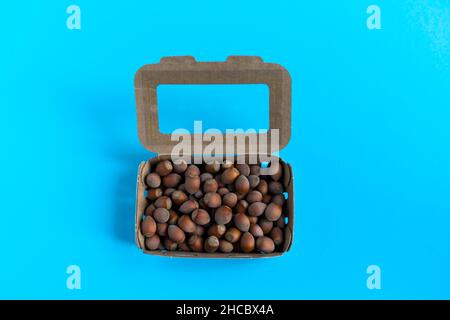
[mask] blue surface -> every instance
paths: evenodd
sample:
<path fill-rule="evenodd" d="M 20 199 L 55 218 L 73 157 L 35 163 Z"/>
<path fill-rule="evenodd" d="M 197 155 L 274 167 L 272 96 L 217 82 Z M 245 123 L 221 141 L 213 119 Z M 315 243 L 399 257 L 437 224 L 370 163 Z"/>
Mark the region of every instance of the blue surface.
<path fill-rule="evenodd" d="M 382 12 L 382 30 L 369 30 L 366 25 L 368 1 L 313 1 L 298 3 L 223 1 L 170 2 L 129 1 L 119 5 L 111 1 L 3 3 L 0 20 L 1 44 L 0 75 L 1 199 L 0 248 L 0 298 L 193 298 L 356 298 L 360 299 L 403 298 L 450 298 L 450 4 L 446 1 L 376 1 Z M 291 251 L 281 258 L 253 260 L 199 260 L 159 258 L 142 254 L 133 243 L 135 184 L 138 163 L 154 155 L 141 146 L 137 136 L 133 79 L 135 71 L 144 64 L 157 62 L 162 55 L 194 55 L 199 61 L 223 61 L 229 55 L 260 55 L 265 61 L 280 63 L 289 70 L 293 81 L 292 140 L 280 155 L 295 167 L 296 217 L 295 240 Z M 81 30 L 66 29 L 66 8 L 75 2 L 82 10 Z M 374 263 L 382 269 L 382 290 L 368 290 L 366 268 Z M 66 289 L 66 267 L 72 264 L 81 266 L 81 290 Z M 214 123 L 217 113 L 205 113 L 205 120 Z M 172 121 L 183 123 L 182 115 Z M 256 104 L 247 107 L 260 110 Z"/>

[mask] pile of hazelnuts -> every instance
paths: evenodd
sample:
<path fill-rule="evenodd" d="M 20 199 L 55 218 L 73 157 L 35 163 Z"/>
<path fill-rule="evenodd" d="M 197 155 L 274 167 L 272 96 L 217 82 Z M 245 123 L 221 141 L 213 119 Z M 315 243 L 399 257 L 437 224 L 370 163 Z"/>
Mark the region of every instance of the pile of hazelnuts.
<path fill-rule="evenodd" d="M 152 165 L 150 173 L 144 178 L 147 186 L 146 195 L 148 203 L 139 228 L 145 238 L 145 245 L 148 250 L 174 250 L 212 253 L 216 252 L 231 253 L 270 253 L 276 251 L 281 251 L 284 240 L 284 233 L 286 213 L 284 190 L 282 179 L 282 167 L 280 163 L 276 173 L 270 176 L 260 174 L 261 165 L 235 164 L 229 161 L 198 165 L 189 165 L 183 160 L 162 160 Z"/>

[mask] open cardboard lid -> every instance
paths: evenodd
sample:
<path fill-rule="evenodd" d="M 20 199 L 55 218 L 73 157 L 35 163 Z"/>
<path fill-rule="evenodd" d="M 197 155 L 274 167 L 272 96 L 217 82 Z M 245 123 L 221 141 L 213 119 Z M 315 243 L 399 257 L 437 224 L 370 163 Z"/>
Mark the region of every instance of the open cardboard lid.
<path fill-rule="evenodd" d="M 225 62 L 197 62 L 193 56 L 179 56 L 177 57 L 163 57 L 158 64 L 145 65 L 138 70 L 135 76 L 135 90 L 137 110 L 138 132 L 141 143 L 148 149 L 159 154 L 170 154 L 173 148 L 179 141 L 171 141 L 171 135 L 160 132 L 158 116 L 157 88 L 158 84 L 266 84 L 269 88 L 269 98 L 270 118 L 269 129 L 279 129 L 279 148 L 274 150 L 267 148 L 268 153 L 278 151 L 286 146 L 289 141 L 291 132 L 291 79 L 288 71 L 280 65 L 271 63 L 264 63 L 261 58 L 250 56 L 229 56 Z M 261 134 L 245 134 L 245 150 L 253 150 L 254 144 L 258 139 Z M 202 134 L 191 134 L 192 146 L 196 142 L 203 141 L 201 137 L 194 137 Z M 270 147 L 272 134 L 268 129 L 267 138 L 267 143 Z M 202 150 L 211 142 L 203 142 Z M 236 148 L 234 154 L 240 153 Z M 225 145 L 225 133 L 223 139 Z"/>

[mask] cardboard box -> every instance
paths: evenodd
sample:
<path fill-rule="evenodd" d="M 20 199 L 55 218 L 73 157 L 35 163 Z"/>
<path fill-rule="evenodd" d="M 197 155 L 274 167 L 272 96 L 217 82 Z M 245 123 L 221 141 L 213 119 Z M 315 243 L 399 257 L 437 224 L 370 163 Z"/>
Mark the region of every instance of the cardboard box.
<path fill-rule="evenodd" d="M 135 234 L 137 245 L 147 254 L 177 257 L 240 258 L 255 258 L 279 256 L 290 249 L 293 238 L 294 216 L 294 199 L 292 167 L 279 157 L 283 170 L 283 183 L 288 196 L 282 210 L 287 213 L 287 222 L 284 232 L 284 243 L 281 251 L 268 254 L 254 253 L 206 253 L 175 251 L 147 250 L 144 244 L 144 238 L 140 230 L 140 223 L 148 202 L 145 196 L 146 185 L 145 178 L 150 171 L 153 164 L 161 160 L 170 159 L 171 151 L 178 141 L 172 141 L 170 134 L 161 133 L 159 129 L 156 89 L 159 84 L 267 84 L 269 88 L 270 129 L 279 129 L 279 149 L 283 148 L 289 142 L 291 130 L 291 80 L 288 72 L 281 65 L 270 63 L 264 63 L 260 57 L 240 56 L 230 56 L 226 62 L 196 62 L 194 57 L 170 57 L 162 58 L 159 64 L 145 65 L 138 70 L 135 77 L 135 90 L 137 110 L 138 132 L 141 143 L 148 149 L 159 154 L 158 156 L 140 164 L 137 179 L 137 191 L 135 219 Z M 246 139 L 245 144 L 245 150 L 253 150 L 251 144 L 254 139 Z M 268 138 L 268 146 L 272 138 L 269 129 Z M 193 133 L 192 145 L 198 140 Z M 207 145 L 203 144 L 201 150 Z"/>

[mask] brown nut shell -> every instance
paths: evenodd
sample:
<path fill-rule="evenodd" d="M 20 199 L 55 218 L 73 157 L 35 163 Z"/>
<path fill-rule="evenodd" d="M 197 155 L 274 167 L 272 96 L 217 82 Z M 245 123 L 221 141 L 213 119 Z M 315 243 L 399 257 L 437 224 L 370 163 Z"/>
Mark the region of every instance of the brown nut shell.
<path fill-rule="evenodd" d="M 221 206 L 215 211 L 214 218 L 215 222 L 218 224 L 226 225 L 227 224 L 232 220 L 232 211 L 230 207 L 226 206 Z"/>
<path fill-rule="evenodd" d="M 262 228 L 257 224 L 253 224 L 255 223 L 251 224 L 249 231 L 255 238 L 260 237 L 264 235 Z"/>
<path fill-rule="evenodd" d="M 223 195 L 222 199 L 222 203 L 227 206 L 231 208 L 233 208 L 236 206 L 238 199 L 237 195 L 234 193 L 230 192 L 224 195 Z"/>
<path fill-rule="evenodd" d="M 209 236 L 205 241 L 204 246 L 206 252 L 211 253 L 216 252 L 219 247 L 219 241 L 217 237 L 213 236 Z"/>
<path fill-rule="evenodd" d="M 185 191 L 190 194 L 194 194 L 200 190 L 200 184 L 201 186 L 200 178 L 199 176 L 195 176 L 193 177 L 186 177 L 185 182 Z"/>
<path fill-rule="evenodd" d="M 196 224 L 201 225 L 205 225 L 209 223 L 211 219 L 210 216 L 206 210 L 202 209 L 197 209 L 192 212 L 192 219 Z"/>
<path fill-rule="evenodd" d="M 166 237 L 167 235 L 168 224 L 166 223 L 157 223 L 157 234 L 161 237 Z"/>
<path fill-rule="evenodd" d="M 205 181 L 203 187 L 203 192 L 206 193 L 211 192 L 215 193 L 218 189 L 218 184 L 216 180 L 212 178 Z"/>
<path fill-rule="evenodd" d="M 278 194 L 282 194 L 284 192 L 284 188 L 282 184 L 280 182 L 276 181 L 270 181 L 268 185 L 268 190 L 270 194 L 274 195 Z"/>
<path fill-rule="evenodd" d="M 274 251 L 275 249 L 275 245 L 272 239 L 268 237 L 265 236 L 257 238 L 256 242 L 256 246 L 259 251 L 263 253 L 270 253 Z"/>
<path fill-rule="evenodd" d="M 255 202 L 251 204 L 250 204 L 247 210 L 247 211 L 250 216 L 254 216 L 257 217 L 262 215 L 266 209 L 267 205 L 265 203 L 261 202 Z"/>
<path fill-rule="evenodd" d="M 153 216 L 155 220 L 159 223 L 167 223 L 170 217 L 170 211 L 165 208 L 158 208 L 153 212 Z"/>
<path fill-rule="evenodd" d="M 250 185 L 249 181 L 247 177 L 243 175 L 241 175 L 236 179 L 235 184 L 235 186 L 236 192 L 242 195 L 248 193 L 250 189 Z"/>
<path fill-rule="evenodd" d="M 151 216 L 147 216 L 141 223 L 141 231 L 142 233 L 145 237 L 149 237 L 153 236 L 156 232 L 156 225 L 155 221 Z"/>
<path fill-rule="evenodd" d="M 196 252 L 200 252 L 203 251 L 203 239 L 202 237 L 195 234 L 191 236 L 190 236 L 188 240 L 188 244 L 192 251 Z"/>
<path fill-rule="evenodd" d="M 264 213 L 266 218 L 270 221 L 276 221 L 281 217 L 282 213 L 282 207 L 274 203 L 270 203 L 267 207 Z"/>
<path fill-rule="evenodd" d="M 224 239 L 220 240 L 219 241 L 219 250 L 224 253 L 228 253 L 232 252 L 234 248 L 233 244 L 226 240 L 222 240 Z"/>
<path fill-rule="evenodd" d="M 240 174 L 246 176 L 247 178 L 250 174 L 250 166 L 247 164 L 236 164 L 235 167 L 239 170 Z"/>
<path fill-rule="evenodd" d="M 161 241 L 160 242 L 160 237 L 156 234 L 153 235 L 153 236 L 145 238 L 145 247 L 149 250 L 155 250 L 159 248 Z"/>
<path fill-rule="evenodd" d="M 177 242 L 174 241 L 168 238 L 165 238 L 164 241 L 164 246 L 167 250 L 172 251 L 178 250 L 177 249 L 178 245 Z"/>
<path fill-rule="evenodd" d="M 253 236 L 250 232 L 244 232 L 241 237 L 240 240 L 240 246 L 241 250 L 245 253 L 249 253 L 253 251 L 255 247 L 255 240 Z"/>
<path fill-rule="evenodd" d="M 236 206 L 235 207 L 235 212 L 238 213 L 246 213 L 249 205 L 247 201 L 243 200 L 239 200 Z"/>
<path fill-rule="evenodd" d="M 260 183 L 260 179 L 259 177 L 254 175 L 250 175 L 249 177 L 248 175 L 249 185 L 250 183 L 250 188 L 253 189 L 257 187 Z M 258 190 L 258 191 L 262 192 L 259 190 Z"/>
<path fill-rule="evenodd" d="M 190 178 L 199 177 L 200 173 L 200 169 L 196 165 L 192 164 L 193 165 L 189 165 L 186 170 L 185 173 L 186 178 Z"/>
<path fill-rule="evenodd" d="M 145 216 L 152 216 L 152 215 L 156 208 L 154 205 L 155 204 L 151 204 L 149 205 L 148 205 L 145 211 Z"/>
<path fill-rule="evenodd" d="M 179 185 L 182 180 L 182 178 L 179 174 L 175 173 L 171 173 L 164 177 L 163 176 L 162 182 L 163 186 L 167 188 L 174 188 Z"/>
<path fill-rule="evenodd" d="M 211 236 L 215 236 L 220 239 L 225 233 L 226 231 L 226 227 L 223 225 L 217 224 L 213 224 L 208 230 L 208 235 Z"/>
<path fill-rule="evenodd" d="M 184 214 L 188 214 L 190 213 L 199 207 L 199 205 L 197 201 L 190 199 L 192 200 L 188 200 L 182 204 L 178 210 L 182 213 Z"/>
<path fill-rule="evenodd" d="M 239 239 L 241 235 L 241 231 L 238 229 L 234 227 L 229 228 L 225 234 L 225 239 L 230 242 L 233 243 L 237 242 Z"/>
<path fill-rule="evenodd" d="M 203 198 L 203 201 L 206 206 L 210 208 L 217 208 L 222 205 L 222 200 L 219 194 L 217 193 L 209 192 L 208 194 L 207 192 Z"/>
<path fill-rule="evenodd" d="M 158 188 L 161 184 L 161 178 L 159 174 L 155 173 L 149 173 L 146 177 L 145 181 L 146 181 L 147 186 L 150 188 Z"/>
<path fill-rule="evenodd" d="M 167 196 L 162 196 L 155 200 L 154 205 L 157 207 L 155 208 L 160 208 L 171 209 L 172 205 L 172 203 L 171 199 Z"/>
<path fill-rule="evenodd" d="M 184 241 L 185 239 L 185 234 L 182 229 L 175 225 L 169 225 L 168 230 L 168 237 L 173 241 L 177 243 L 180 243 Z"/>
<path fill-rule="evenodd" d="M 167 160 L 163 160 L 156 165 L 155 172 L 159 174 L 162 178 L 163 177 L 171 173 L 173 169 L 173 165 L 172 165 L 171 161 Z"/>
<path fill-rule="evenodd" d="M 163 194 L 163 193 L 162 189 L 158 188 L 154 188 L 156 189 L 149 189 L 147 192 L 147 198 L 152 201 L 153 201 L 162 196 Z"/>
<path fill-rule="evenodd" d="M 178 225 L 184 232 L 189 233 L 194 233 L 196 230 L 196 225 L 192 220 L 189 215 L 182 215 L 178 220 Z"/>
<path fill-rule="evenodd" d="M 181 205 L 188 200 L 188 197 L 185 192 L 179 190 L 175 190 L 171 195 L 172 202 L 176 205 L 179 206 Z"/>
<path fill-rule="evenodd" d="M 230 184 L 234 183 L 234 182 L 240 174 L 240 173 L 236 168 L 232 167 L 227 169 L 222 173 L 221 177 L 221 181 L 225 184 Z"/>
<path fill-rule="evenodd" d="M 235 215 L 233 220 L 235 225 L 240 231 L 245 232 L 249 231 L 250 225 L 250 221 L 248 217 L 243 213 L 239 213 Z"/>
<path fill-rule="evenodd" d="M 175 224 L 177 224 L 178 218 L 178 217 L 177 213 L 173 210 L 169 210 L 170 216 L 169 215 L 169 220 L 166 222 L 170 225 Z"/>
<path fill-rule="evenodd" d="M 263 198 L 263 196 L 260 191 L 253 190 L 249 192 L 246 197 L 246 201 L 250 204 L 256 202 L 262 202 Z"/>

